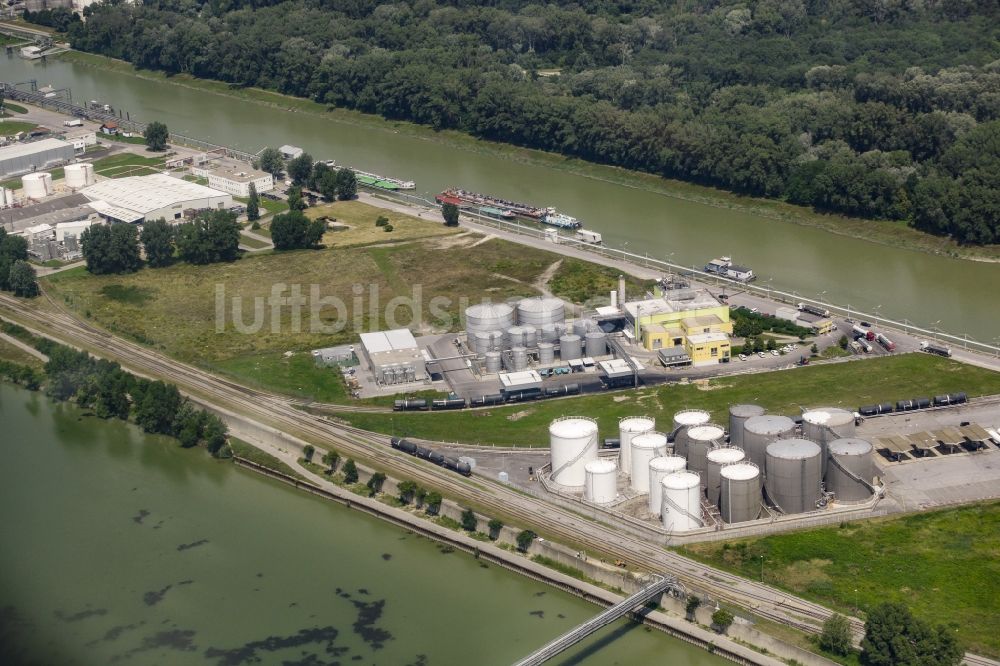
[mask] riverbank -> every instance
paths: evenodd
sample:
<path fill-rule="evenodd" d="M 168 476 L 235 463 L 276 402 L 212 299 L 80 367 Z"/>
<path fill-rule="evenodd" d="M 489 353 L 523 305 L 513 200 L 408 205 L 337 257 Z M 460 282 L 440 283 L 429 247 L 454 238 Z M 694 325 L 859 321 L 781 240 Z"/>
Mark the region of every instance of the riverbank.
<path fill-rule="evenodd" d="M 811 210 L 777 201 L 738 196 L 733 193 L 610 166 L 600 165 L 541 151 L 481 140 L 457 131 L 436 131 L 427 127 L 401 121 L 391 121 L 358 112 L 334 108 L 308 100 L 256 88 L 241 88 L 217 81 L 199 79 L 186 75 L 169 76 L 160 72 L 138 69 L 126 62 L 92 54 L 72 51 L 57 57 L 80 65 L 124 73 L 150 81 L 180 86 L 286 111 L 320 116 L 338 123 L 363 126 L 391 133 L 401 133 L 461 150 L 495 157 L 519 163 L 543 166 L 596 180 L 656 193 L 663 196 L 753 215 L 761 218 L 785 221 L 883 245 L 973 261 L 1000 262 L 1000 246 L 964 247 L 945 238 L 931 236 L 898 222 L 859 219 L 818 213 Z"/>

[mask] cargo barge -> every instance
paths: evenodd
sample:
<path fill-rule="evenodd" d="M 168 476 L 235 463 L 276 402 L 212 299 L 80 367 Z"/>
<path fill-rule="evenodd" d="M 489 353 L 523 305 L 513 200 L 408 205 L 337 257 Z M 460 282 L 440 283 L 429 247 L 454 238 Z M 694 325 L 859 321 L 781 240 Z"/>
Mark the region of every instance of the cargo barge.
<path fill-rule="evenodd" d="M 435 198 L 440 204 L 453 203 L 461 208 L 492 217 L 500 217 L 505 220 L 517 216 L 559 228 L 574 229 L 581 227 L 581 223 L 574 217 L 559 212 L 553 207 L 540 207 L 530 204 L 502 199 L 488 195 L 468 191 L 456 188 L 451 188 L 440 193 Z"/>
<path fill-rule="evenodd" d="M 406 181 L 390 177 L 383 176 L 347 166 L 338 166 L 334 160 L 327 160 L 323 163 L 332 169 L 338 170 L 346 168 L 354 172 L 359 184 L 365 186 L 388 191 L 407 190 L 411 190 L 415 189 L 415 181 Z"/>

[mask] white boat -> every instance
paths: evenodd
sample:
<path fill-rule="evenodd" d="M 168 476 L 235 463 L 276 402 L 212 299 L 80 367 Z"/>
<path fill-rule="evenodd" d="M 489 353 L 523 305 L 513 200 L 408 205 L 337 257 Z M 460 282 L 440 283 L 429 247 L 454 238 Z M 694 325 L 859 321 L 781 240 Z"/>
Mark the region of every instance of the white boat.
<path fill-rule="evenodd" d="M 557 212 L 555 208 L 546 208 L 546 213 L 541 219 L 542 223 L 561 228 L 574 229 L 578 228 L 582 226 L 580 222 L 577 218 L 561 213 Z"/>

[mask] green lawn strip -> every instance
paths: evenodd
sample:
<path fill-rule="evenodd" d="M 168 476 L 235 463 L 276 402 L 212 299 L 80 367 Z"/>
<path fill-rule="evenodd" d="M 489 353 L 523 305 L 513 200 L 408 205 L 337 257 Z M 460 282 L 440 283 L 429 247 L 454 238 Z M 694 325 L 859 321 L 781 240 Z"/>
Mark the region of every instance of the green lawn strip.
<path fill-rule="evenodd" d="M 901 517 L 846 523 L 840 526 L 723 543 L 716 542 L 683 547 L 681 552 L 702 561 L 752 579 L 759 579 L 762 555 L 766 582 L 849 614 L 857 602 L 863 610 L 885 601 L 897 601 L 910 607 L 916 616 L 956 631 L 967 650 L 995 658 L 1000 656 L 1000 633 L 983 630 L 1000 622 L 1000 595 L 996 595 L 996 581 L 1000 579 L 1000 501 Z"/>
<path fill-rule="evenodd" d="M 309 481 L 305 477 L 288 465 L 274 456 L 259 449 L 237 438 L 230 436 L 229 441 L 231 447 L 234 455 L 251 461 L 273 470 L 289 475 L 302 481 Z"/>
<path fill-rule="evenodd" d="M 31 367 L 37 369 L 41 369 L 44 364 L 42 360 L 4 339 L 0 338 L 0 360 L 7 361 Z"/>
<path fill-rule="evenodd" d="M 27 132 L 34 129 L 37 125 L 36 123 L 19 121 L 3 120 L 0 124 L 0 136 L 11 136 L 20 132 Z"/>
<path fill-rule="evenodd" d="M 309 352 L 300 352 L 286 359 L 281 353 L 270 353 L 226 359 L 212 363 L 210 367 L 248 386 L 319 402 L 344 403 L 347 399 L 346 387 L 339 368 L 317 368 Z"/>
<path fill-rule="evenodd" d="M 548 426 L 554 418 L 570 414 L 597 418 L 602 432 L 609 437 L 617 433 L 617 421 L 624 416 L 648 414 L 658 418 L 660 428 L 668 428 L 673 413 L 682 409 L 704 409 L 712 413 L 714 422 L 728 424 L 728 405 L 744 402 L 758 403 L 774 413 L 796 414 L 802 406 L 840 406 L 853 410 L 863 404 L 962 391 L 972 396 L 1000 394 L 1000 373 L 924 354 L 915 353 L 848 363 L 823 364 L 765 373 L 721 378 L 698 384 L 664 386 L 639 390 L 601 394 L 465 412 L 446 412 L 431 414 L 399 413 L 391 422 L 372 414 L 352 413 L 335 414 L 355 426 L 390 434 L 404 433 L 416 437 L 442 441 L 460 441 L 474 444 L 535 447 L 548 445 Z"/>
<path fill-rule="evenodd" d="M 240 237 L 240 243 L 254 249 L 266 248 L 271 246 L 271 244 L 248 235 L 244 233 Z"/>

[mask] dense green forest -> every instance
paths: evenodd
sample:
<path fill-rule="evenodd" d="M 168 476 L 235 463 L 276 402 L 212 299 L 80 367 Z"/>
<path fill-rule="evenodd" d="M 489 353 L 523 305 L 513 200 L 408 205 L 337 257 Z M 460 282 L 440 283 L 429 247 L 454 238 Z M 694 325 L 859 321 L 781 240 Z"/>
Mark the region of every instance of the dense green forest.
<path fill-rule="evenodd" d="M 114 0 L 88 8 L 86 23 L 67 23 L 73 47 L 128 60 L 139 66 L 272 89 L 334 105 L 587 159 L 862 217 L 905 220 L 917 228 L 969 244 L 1000 243 L 1000 2 L 989 0 L 589 0 L 543 4 L 521 0 L 414 0 L 382 3 L 366 0 L 149 0 L 136 6 Z"/>

